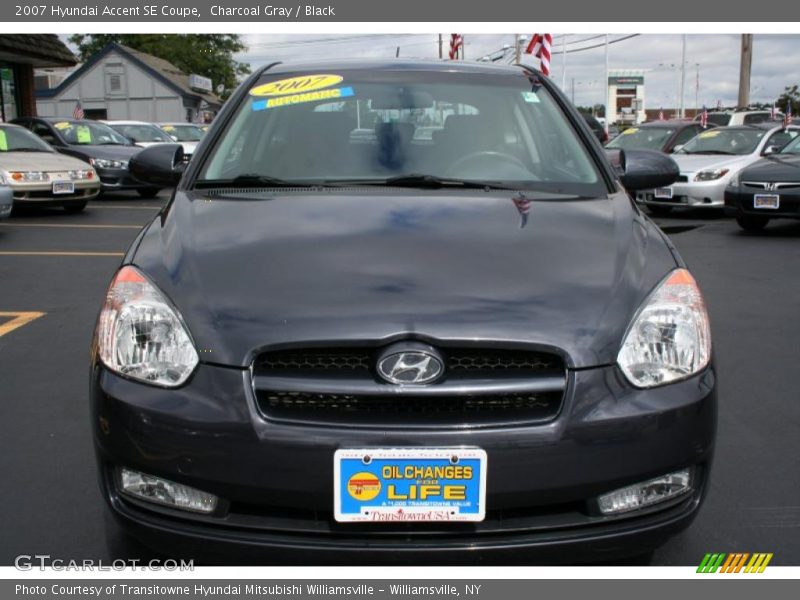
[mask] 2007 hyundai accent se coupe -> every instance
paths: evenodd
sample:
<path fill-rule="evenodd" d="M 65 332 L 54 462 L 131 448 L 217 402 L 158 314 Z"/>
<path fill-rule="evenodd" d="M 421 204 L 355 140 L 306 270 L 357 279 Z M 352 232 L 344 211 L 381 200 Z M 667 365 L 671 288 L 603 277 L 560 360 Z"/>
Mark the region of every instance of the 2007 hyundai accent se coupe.
<path fill-rule="evenodd" d="M 229 100 L 187 166 L 178 145 L 147 148 L 130 161 L 132 174 L 154 188 L 178 184 L 170 203 L 138 236 L 113 279 L 100 313 L 93 345 L 91 387 L 92 423 L 103 493 L 112 513 L 130 534 L 163 552 L 224 551 L 224 555 L 303 562 L 446 561 L 460 560 L 601 561 L 648 552 L 691 523 L 705 495 L 714 445 L 716 398 L 708 316 L 699 287 L 668 240 L 636 207 L 628 192 L 670 184 L 679 174 L 670 157 L 649 151 L 604 152 L 578 113 L 548 79 L 524 67 L 397 61 L 268 66 L 249 78 Z"/>

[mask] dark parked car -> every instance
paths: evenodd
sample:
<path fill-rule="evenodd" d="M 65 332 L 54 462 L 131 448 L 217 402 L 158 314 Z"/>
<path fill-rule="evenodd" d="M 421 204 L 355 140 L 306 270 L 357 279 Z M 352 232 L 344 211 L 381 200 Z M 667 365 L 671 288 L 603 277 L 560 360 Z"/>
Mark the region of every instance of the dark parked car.
<path fill-rule="evenodd" d="M 297 562 L 500 559 L 597 561 L 647 552 L 690 524 L 706 493 L 714 444 L 716 391 L 708 319 L 701 293 L 676 251 L 624 190 L 667 186 L 679 173 L 671 158 L 656 152 L 604 153 L 578 112 L 548 79 L 525 67 L 400 61 L 275 65 L 252 74 L 227 102 L 188 167 L 178 145 L 147 148 L 131 161 L 132 173 L 156 186 L 178 185 L 173 199 L 136 239 L 111 283 L 98 320 L 91 361 L 91 414 L 102 491 L 112 513 L 130 533 L 164 553 L 226 551 L 221 560 L 256 561 L 259 553 Z M 422 116 L 441 130 L 429 140 L 413 135 Z M 375 123 L 374 137 L 355 136 L 358 109 L 363 122 Z"/>
<path fill-rule="evenodd" d="M 145 184 L 131 177 L 128 167 L 129 160 L 140 151 L 141 147 L 137 146 L 107 125 L 95 121 L 64 118 L 55 118 L 21 117 L 11 121 L 29 129 L 60 152 L 80 159 L 92 165 L 100 178 L 102 192 L 129 190 L 135 190 L 143 197 L 154 197 L 161 188 Z"/>
<path fill-rule="evenodd" d="M 726 215 L 735 217 L 740 227 L 746 230 L 753 231 L 763 229 L 771 219 L 800 219 L 800 135 L 781 149 L 741 171 L 732 178 L 724 193 L 725 211 Z"/>
<path fill-rule="evenodd" d="M 593 115 L 586 113 L 580 113 L 600 143 L 605 144 L 609 139 L 604 126 Z"/>
<path fill-rule="evenodd" d="M 643 149 L 656 150 L 667 153 L 672 153 L 704 130 L 700 123 L 679 119 L 647 122 L 627 129 L 608 143 L 606 147 L 629 150 L 636 149 Z M 708 128 L 717 127 L 711 123 Z"/>

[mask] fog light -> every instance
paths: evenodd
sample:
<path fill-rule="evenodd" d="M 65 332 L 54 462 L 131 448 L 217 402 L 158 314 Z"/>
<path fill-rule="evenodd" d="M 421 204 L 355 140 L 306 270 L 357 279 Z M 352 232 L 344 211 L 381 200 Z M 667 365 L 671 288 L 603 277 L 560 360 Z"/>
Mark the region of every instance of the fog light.
<path fill-rule="evenodd" d="M 208 514 L 214 511 L 217 505 L 218 497 L 185 485 L 125 468 L 120 468 L 120 489 L 125 493 L 142 500 L 178 509 Z"/>
<path fill-rule="evenodd" d="M 687 468 L 676 472 L 619 489 L 599 497 L 598 502 L 601 513 L 608 515 L 622 513 L 639 509 L 674 498 L 691 490 L 691 469 Z"/>

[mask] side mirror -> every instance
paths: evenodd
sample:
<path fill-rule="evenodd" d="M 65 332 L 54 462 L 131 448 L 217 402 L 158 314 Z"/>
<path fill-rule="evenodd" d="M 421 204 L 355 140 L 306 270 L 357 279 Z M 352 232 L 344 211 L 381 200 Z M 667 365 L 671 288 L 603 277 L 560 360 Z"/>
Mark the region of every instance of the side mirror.
<path fill-rule="evenodd" d="M 185 168 L 183 147 L 179 144 L 165 144 L 146 148 L 134 155 L 129 162 L 129 171 L 133 177 L 146 184 L 156 187 L 173 187 L 179 182 Z"/>
<path fill-rule="evenodd" d="M 606 150 L 606 155 L 617 173 L 623 186 L 630 192 L 669 186 L 676 181 L 680 173 L 679 167 L 672 158 L 658 151 L 646 150 L 632 150 L 624 151 L 620 149 Z"/>
<path fill-rule="evenodd" d="M 674 146 L 671 151 L 673 153 L 677 152 L 683 148 L 684 146 L 684 144 L 678 144 Z"/>
<path fill-rule="evenodd" d="M 778 152 L 780 148 L 778 146 L 772 145 L 766 148 L 763 153 L 765 156 L 768 155 L 774 154 Z"/>

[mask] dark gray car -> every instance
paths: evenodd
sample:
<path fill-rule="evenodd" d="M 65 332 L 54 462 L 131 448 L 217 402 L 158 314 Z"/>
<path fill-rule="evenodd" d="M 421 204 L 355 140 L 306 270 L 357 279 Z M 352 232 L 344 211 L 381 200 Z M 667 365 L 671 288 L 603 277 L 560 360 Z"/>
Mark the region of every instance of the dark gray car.
<path fill-rule="evenodd" d="M 173 200 L 134 242 L 112 282 L 98 321 L 92 354 L 91 411 L 103 494 L 115 518 L 133 535 L 160 550 L 192 554 L 222 551 L 213 561 L 371 562 L 460 560 L 597 561 L 647 552 L 691 523 L 708 487 L 715 432 L 716 382 L 706 308 L 695 280 L 663 233 L 639 211 L 626 190 L 668 185 L 678 172 L 668 156 L 648 151 L 605 154 L 582 118 L 548 79 L 524 67 L 398 61 L 273 66 L 253 74 L 228 101 L 187 167 L 179 145 L 145 149 L 130 163 L 133 174 L 155 186 L 178 185 Z M 415 136 L 416 127 L 434 128 L 430 136 Z"/>

